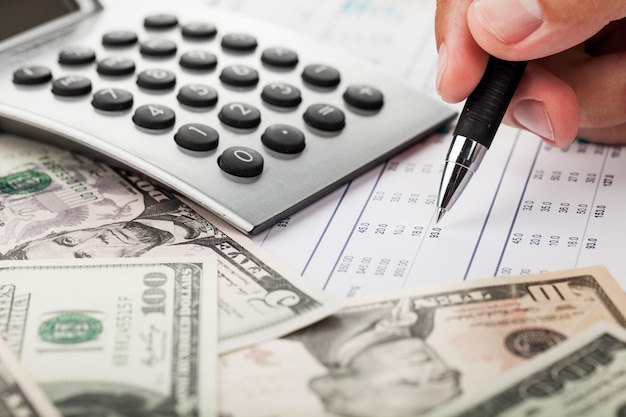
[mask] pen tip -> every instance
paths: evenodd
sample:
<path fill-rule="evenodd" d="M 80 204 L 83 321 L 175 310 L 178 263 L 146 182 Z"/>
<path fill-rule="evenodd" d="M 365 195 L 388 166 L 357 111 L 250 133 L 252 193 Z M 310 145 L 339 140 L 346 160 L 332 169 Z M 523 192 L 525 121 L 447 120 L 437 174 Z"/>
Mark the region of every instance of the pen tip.
<path fill-rule="evenodd" d="M 438 210 L 436 218 L 436 223 L 437 223 L 442 219 L 446 212 L 446 210 L 447 209 L 439 207 Z"/>

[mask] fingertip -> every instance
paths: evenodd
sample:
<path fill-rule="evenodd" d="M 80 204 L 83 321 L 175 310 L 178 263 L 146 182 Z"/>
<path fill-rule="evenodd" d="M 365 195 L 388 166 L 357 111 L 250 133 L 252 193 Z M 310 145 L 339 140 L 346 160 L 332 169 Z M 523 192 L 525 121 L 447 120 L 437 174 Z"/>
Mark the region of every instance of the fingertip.
<path fill-rule="evenodd" d="M 467 98 L 477 85 L 485 70 L 489 56 L 474 43 L 470 45 L 464 44 L 457 45 L 453 40 L 440 44 L 437 69 L 436 88 L 438 93 L 445 102 L 452 103 L 457 103 Z"/>
<path fill-rule="evenodd" d="M 576 139 L 580 123 L 580 114 L 578 102 L 575 92 L 569 85 L 559 80 L 550 87 L 537 87 L 543 90 L 543 96 L 540 96 L 545 107 L 545 113 L 552 127 L 552 137 L 546 138 L 558 147 L 563 147 L 568 146 Z"/>
<path fill-rule="evenodd" d="M 436 81 L 436 89 L 441 98 L 448 103 L 459 103 L 469 96 L 478 83 L 487 65 L 488 56 L 486 52 L 480 48 L 472 36 L 467 25 L 467 9 L 473 0 L 437 0 L 437 5 L 435 17 L 435 36 L 439 56 L 438 59 Z"/>
<path fill-rule="evenodd" d="M 516 123 L 525 129 L 539 136 L 546 141 L 550 143 L 556 144 L 554 127 L 550 116 L 543 102 L 533 99 L 524 99 L 517 102 L 513 107 L 512 116 Z"/>
<path fill-rule="evenodd" d="M 554 75 L 540 67 L 531 63 L 528 67 L 517 89 L 508 111 L 506 121 L 510 124 L 529 131 L 542 138 L 545 142 L 558 147 L 564 147 L 570 145 L 576 138 L 580 123 L 579 108 L 576 95 L 572 88 Z"/>
<path fill-rule="evenodd" d="M 442 93 L 443 79 L 445 75 L 447 64 L 448 56 L 447 47 L 445 43 L 441 43 L 439 47 L 438 54 L 437 66 L 436 85 L 436 90 L 439 95 L 443 97 Z"/>

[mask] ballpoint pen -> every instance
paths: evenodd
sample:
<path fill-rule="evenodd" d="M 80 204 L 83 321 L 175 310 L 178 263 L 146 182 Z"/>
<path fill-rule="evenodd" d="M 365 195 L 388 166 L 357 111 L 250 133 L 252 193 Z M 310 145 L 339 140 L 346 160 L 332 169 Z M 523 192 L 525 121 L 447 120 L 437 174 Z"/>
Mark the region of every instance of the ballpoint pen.
<path fill-rule="evenodd" d="M 484 75 L 476 88 L 467 99 L 454 131 L 452 141 L 446 158 L 438 196 L 438 208 L 436 220 L 438 223 L 459 197 L 476 171 L 491 144 L 526 66 L 527 62 L 523 61 L 516 62 L 503 60 L 490 56 Z"/>

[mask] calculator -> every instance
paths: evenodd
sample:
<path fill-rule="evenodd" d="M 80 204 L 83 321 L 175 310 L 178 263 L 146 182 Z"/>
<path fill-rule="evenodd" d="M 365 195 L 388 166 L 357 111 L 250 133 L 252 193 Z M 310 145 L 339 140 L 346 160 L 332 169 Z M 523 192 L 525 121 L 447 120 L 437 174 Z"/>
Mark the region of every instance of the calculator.
<path fill-rule="evenodd" d="M 93 0 L 22 0 L 2 3 L 0 11 L 0 129 L 93 156 L 116 167 L 138 172 L 199 204 L 246 233 L 254 234 L 268 227 L 447 125 L 455 118 L 455 110 L 418 91 L 361 58 L 277 25 L 189 0 L 184 1 L 116 2 L 108 6 Z"/>

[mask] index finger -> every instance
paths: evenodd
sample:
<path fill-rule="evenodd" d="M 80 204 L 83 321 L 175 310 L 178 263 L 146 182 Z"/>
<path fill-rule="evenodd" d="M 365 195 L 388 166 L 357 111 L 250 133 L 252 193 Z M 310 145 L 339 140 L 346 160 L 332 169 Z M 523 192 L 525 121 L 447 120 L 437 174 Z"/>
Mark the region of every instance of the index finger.
<path fill-rule="evenodd" d="M 475 41 L 469 29 L 467 21 L 467 12 L 472 0 L 437 0 L 437 5 L 435 17 L 435 35 L 439 56 L 437 76 L 437 91 L 446 102 L 458 102 L 466 98 L 477 85 L 487 65 L 488 55 Z"/>

